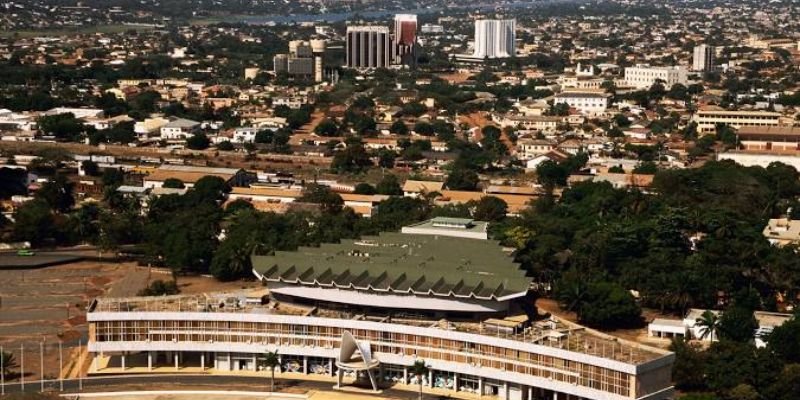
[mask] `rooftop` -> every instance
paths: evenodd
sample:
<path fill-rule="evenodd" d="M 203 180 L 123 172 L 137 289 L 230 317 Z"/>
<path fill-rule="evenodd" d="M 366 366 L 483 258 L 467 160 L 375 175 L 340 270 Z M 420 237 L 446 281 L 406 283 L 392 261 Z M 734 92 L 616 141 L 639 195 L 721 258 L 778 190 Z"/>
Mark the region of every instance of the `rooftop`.
<path fill-rule="evenodd" d="M 331 244 L 324 244 L 319 247 L 302 247 L 295 252 L 280 251 L 268 256 L 252 256 L 253 270 L 266 281 L 294 283 L 304 285 L 367 291 L 389 291 L 402 294 L 466 297 L 499 301 L 521 296 L 527 292 L 530 280 L 514 261 L 495 241 L 413 234 L 384 233 L 379 236 L 373 236 Z"/>

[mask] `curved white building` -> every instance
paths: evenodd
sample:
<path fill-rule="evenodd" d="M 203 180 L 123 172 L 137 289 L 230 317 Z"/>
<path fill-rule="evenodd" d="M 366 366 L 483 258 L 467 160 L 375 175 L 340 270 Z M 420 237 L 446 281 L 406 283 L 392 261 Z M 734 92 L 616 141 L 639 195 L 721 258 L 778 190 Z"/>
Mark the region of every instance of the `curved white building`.
<path fill-rule="evenodd" d="M 569 399 L 622 400 L 672 398 L 673 391 L 671 383 L 672 353 L 615 338 L 537 313 L 528 281 L 508 253 L 493 241 L 451 237 L 444 230 L 440 235 L 388 234 L 253 258 L 254 272 L 268 286 L 269 298 L 246 293 L 95 300 L 88 313 L 90 343 L 88 349 L 94 359 L 91 373 L 173 373 L 177 371 L 257 371 L 266 351 L 277 351 L 281 358 L 281 373 L 298 380 L 308 373 L 340 384 L 361 372 L 370 375 L 368 386 L 423 385 L 455 393 L 464 392 L 502 400 Z M 431 370 L 427 376 L 414 376 L 410 367 L 421 358 Z"/>

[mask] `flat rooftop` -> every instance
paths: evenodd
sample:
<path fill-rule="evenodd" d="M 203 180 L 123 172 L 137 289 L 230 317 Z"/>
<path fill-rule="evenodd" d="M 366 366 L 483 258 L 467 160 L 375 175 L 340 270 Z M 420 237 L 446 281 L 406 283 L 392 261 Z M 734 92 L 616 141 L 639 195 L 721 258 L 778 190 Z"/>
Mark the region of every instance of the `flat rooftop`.
<path fill-rule="evenodd" d="M 253 270 L 265 281 L 289 283 L 311 286 L 356 290 L 390 292 L 428 296 L 451 296 L 500 301 L 524 295 L 529 287 L 530 280 L 497 241 L 468 239 L 434 235 L 405 234 L 392 232 L 313 247 L 302 247 L 295 251 L 278 251 L 273 255 L 252 257 Z M 447 219 L 441 223 L 461 224 L 463 220 Z"/>
<path fill-rule="evenodd" d="M 407 313 L 368 314 L 285 303 L 273 301 L 264 306 L 253 301 L 266 291 L 260 290 L 252 294 L 245 291 L 196 295 L 181 295 L 157 297 L 99 298 L 89 312 L 197 312 L 289 315 L 380 322 L 477 334 L 537 344 L 600 357 L 635 365 L 642 364 L 663 357 L 668 351 L 629 341 L 591 330 L 578 325 L 552 317 L 533 322 L 526 327 L 527 316 L 511 316 L 501 319 L 492 318 L 466 322 L 427 318 Z"/>

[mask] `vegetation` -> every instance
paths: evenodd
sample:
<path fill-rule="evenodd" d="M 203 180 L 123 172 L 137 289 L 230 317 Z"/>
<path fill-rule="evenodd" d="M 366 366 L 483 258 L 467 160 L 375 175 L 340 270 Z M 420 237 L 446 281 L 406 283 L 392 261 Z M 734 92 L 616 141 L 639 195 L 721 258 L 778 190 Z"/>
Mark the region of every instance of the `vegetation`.
<path fill-rule="evenodd" d="M 162 280 L 155 280 L 146 288 L 141 290 L 136 294 L 139 296 L 157 296 L 174 295 L 179 293 L 180 291 L 175 280 L 164 281 Z"/>

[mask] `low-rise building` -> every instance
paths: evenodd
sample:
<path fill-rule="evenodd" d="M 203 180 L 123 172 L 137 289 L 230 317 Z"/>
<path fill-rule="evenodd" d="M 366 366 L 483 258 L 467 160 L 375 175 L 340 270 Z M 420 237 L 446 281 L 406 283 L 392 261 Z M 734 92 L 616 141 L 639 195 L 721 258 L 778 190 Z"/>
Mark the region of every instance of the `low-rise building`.
<path fill-rule="evenodd" d="M 580 91 L 569 91 L 557 94 L 554 98 L 554 103 L 559 104 L 564 103 L 577 110 L 581 113 L 587 115 L 603 115 L 609 106 L 610 95 L 602 92 Z"/>
<path fill-rule="evenodd" d="M 730 126 L 735 129 L 739 129 L 743 127 L 759 127 L 778 126 L 780 123 L 781 114 L 776 112 L 762 111 L 737 111 L 725 110 L 718 107 L 707 107 L 697 111 L 691 119 L 697 123 L 698 132 L 702 134 L 707 134 L 716 133 L 717 124 Z"/>
<path fill-rule="evenodd" d="M 170 118 L 169 122 L 162 126 L 160 129 L 161 138 L 168 140 L 184 140 L 193 135 L 200 127 L 200 122 L 182 118 Z"/>
<path fill-rule="evenodd" d="M 794 245 L 800 244 L 800 220 L 793 220 L 789 218 L 777 218 L 775 219 L 770 219 L 762 232 L 765 238 L 772 244 L 777 246 Z"/>
<path fill-rule="evenodd" d="M 688 72 L 686 68 L 681 66 L 665 67 L 654 67 L 646 65 L 635 65 L 637 66 L 625 68 L 624 75 L 624 81 L 625 85 L 638 89 L 648 89 L 657 82 L 662 82 L 664 86 L 668 89 L 677 84 L 687 85 L 688 81 Z"/>

